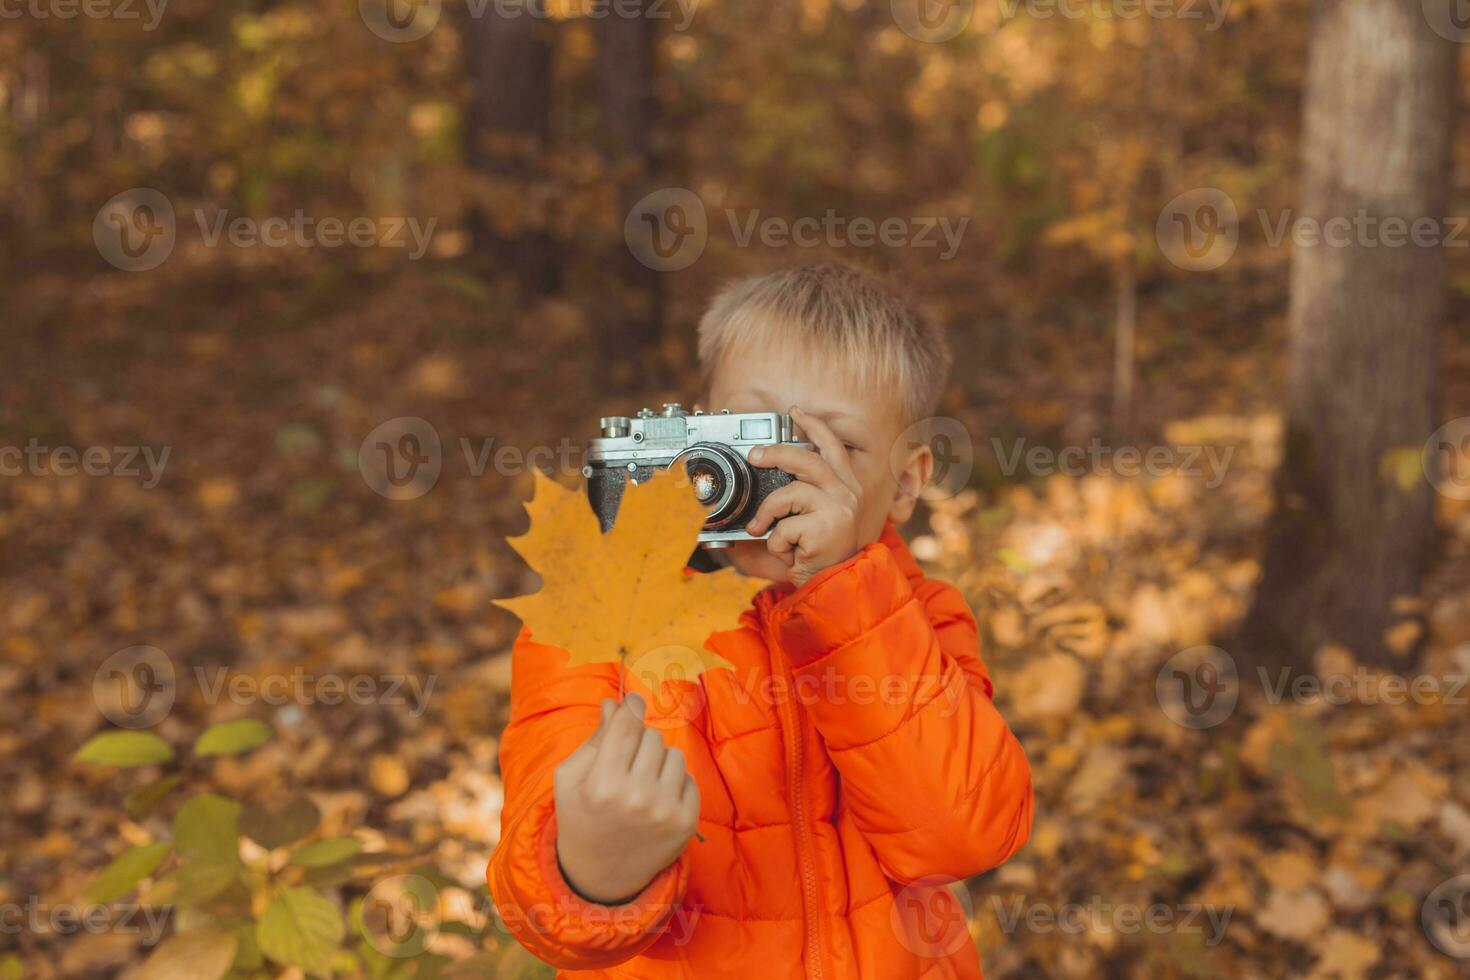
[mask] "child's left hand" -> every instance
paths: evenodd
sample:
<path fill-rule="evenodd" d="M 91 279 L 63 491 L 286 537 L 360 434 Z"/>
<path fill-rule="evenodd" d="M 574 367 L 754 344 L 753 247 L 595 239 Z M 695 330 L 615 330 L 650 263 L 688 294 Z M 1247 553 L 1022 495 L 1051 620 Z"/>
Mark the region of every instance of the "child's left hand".
<path fill-rule="evenodd" d="M 862 546 L 858 527 L 864 489 L 854 473 L 844 444 L 822 420 L 793 406 L 788 412 L 817 448 L 818 453 L 785 443 L 752 450 L 749 459 L 754 466 L 781 468 L 797 479 L 767 496 L 746 528 L 747 532 L 758 537 L 779 519 L 767 542 L 768 551 L 790 567 L 792 581 L 799 586 L 816 574 L 855 555 Z"/>

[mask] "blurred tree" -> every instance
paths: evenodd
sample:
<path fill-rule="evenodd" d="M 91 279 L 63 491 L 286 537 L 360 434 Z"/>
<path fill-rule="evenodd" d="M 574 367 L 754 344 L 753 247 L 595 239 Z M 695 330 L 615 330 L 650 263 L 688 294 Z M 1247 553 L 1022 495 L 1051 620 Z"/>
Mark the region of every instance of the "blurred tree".
<path fill-rule="evenodd" d="M 1456 47 L 1429 29 L 1419 7 L 1387 0 L 1320 0 L 1315 14 L 1304 100 L 1303 173 L 1299 216 L 1338 238 L 1295 243 L 1290 304 L 1290 368 L 1285 455 L 1277 477 L 1275 511 L 1269 525 L 1263 575 L 1243 632 L 1256 661 L 1276 665 L 1300 662 L 1325 641 L 1339 642 L 1368 658 L 1383 658 L 1394 596 L 1415 594 L 1432 546 L 1431 490 L 1419 476 L 1419 448 L 1434 426 L 1437 337 L 1444 311 L 1443 255 L 1438 238 L 1428 245 L 1400 238 L 1394 246 L 1384 220 L 1441 222 L 1448 192 Z"/>
<path fill-rule="evenodd" d="M 656 21 L 650 16 L 654 5 L 645 0 L 632 0 L 598 23 L 598 77 L 606 140 L 607 172 L 617 191 L 620 215 L 627 215 L 641 198 L 656 188 L 655 130 L 657 119 L 655 84 Z M 658 350 L 663 316 L 662 274 L 640 263 L 626 247 L 618 256 L 625 295 L 600 334 L 608 364 L 615 367 L 615 380 L 639 387 L 652 376 L 650 355 Z"/>
<path fill-rule="evenodd" d="M 465 126 L 468 164 L 490 182 L 467 216 L 477 260 L 493 274 L 510 273 L 524 297 L 554 293 L 560 283 L 556 247 L 548 229 L 545 203 L 534 187 L 544 173 L 551 125 L 553 22 L 521 12 L 520 16 L 498 16 L 494 4 L 463 18 L 466 60 L 473 88 Z"/>
<path fill-rule="evenodd" d="M 46 49 L 31 47 L 13 61 L 0 66 L 0 87 L 10 94 L 6 129 L 16 151 L 13 155 L 6 194 L 6 206 L 0 213 L 0 248 L 12 243 L 18 250 L 26 247 L 42 219 L 44 198 L 38 191 L 39 176 L 35 171 L 37 137 L 46 122 L 50 97 L 50 63 Z"/>

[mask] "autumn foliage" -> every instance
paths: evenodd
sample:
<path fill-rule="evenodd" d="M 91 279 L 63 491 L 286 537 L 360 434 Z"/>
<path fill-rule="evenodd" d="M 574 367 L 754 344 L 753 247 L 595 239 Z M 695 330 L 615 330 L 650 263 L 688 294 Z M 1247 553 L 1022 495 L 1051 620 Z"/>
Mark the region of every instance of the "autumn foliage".
<path fill-rule="evenodd" d="M 933 42 L 905 33 L 888 0 L 709 0 L 682 30 L 659 24 L 653 121 L 630 155 L 602 105 L 600 26 L 578 3 L 547 4 L 539 146 L 510 141 L 516 167 L 488 167 L 469 144 L 475 97 L 462 2 L 419 42 L 390 43 L 366 27 L 358 0 L 170 1 L 159 20 L 31 15 L 63 4 L 11 4 L 0 37 L 0 464 L 22 466 L 0 476 L 0 914 L 0 980 L 548 977 L 495 919 L 482 874 L 500 834 L 499 737 L 508 715 L 510 648 L 524 623 L 582 663 L 621 657 L 649 688 L 721 668 L 700 637 L 737 616 L 751 583 L 682 574 L 694 512 L 668 479 L 632 489 L 615 531 L 601 537 L 579 491 L 580 449 L 600 416 L 695 393 L 694 322 L 714 287 L 739 273 L 826 256 L 872 262 L 902 279 L 949 328 L 957 370 L 939 412 L 971 437 L 965 478 L 931 498 L 906 533 L 929 574 L 954 582 L 976 613 L 996 701 L 1032 760 L 1037 794 L 1035 833 L 1015 859 L 963 889 L 990 978 L 1461 977 L 1470 949 L 1464 894 L 1441 890 L 1470 869 L 1470 503 L 1435 494 L 1436 565 L 1417 594 L 1394 597 L 1384 663 L 1323 643 L 1294 673 L 1258 675 L 1229 640 L 1253 599 L 1280 458 L 1291 241 L 1271 237 L 1293 208 L 1311 6 L 1275 0 L 1164 4 L 1202 17 L 1109 17 L 1110 4 L 1075 4 L 1080 16 L 1035 16 L 1047 4 L 973 3 L 963 31 Z M 205 235 L 222 219 L 293 219 L 412 217 L 437 224 L 421 258 L 391 247 L 243 247 Z M 651 182 L 691 190 L 706 209 L 708 239 L 699 260 L 673 273 L 629 270 L 626 196 Z M 968 220 L 960 248 L 769 245 L 746 227 L 824 217 Z M 1159 216 L 1176 195 L 1208 185 L 1232 197 L 1243 220 L 1231 262 L 1207 274 L 1180 268 L 1160 245 Z M 178 241 L 158 268 L 132 273 L 106 261 L 94 237 L 104 202 L 143 187 L 171 201 Z M 1189 728 L 1165 694 L 1178 655 L 1217 645 L 1240 655 L 1241 699 L 1213 728 Z M 1219 473 L 1013 468 L 1029 449 L 1093 446 L 1232 451 Z M 1445 419 L 1470 414 L 1466 250 L 1448 247 L 1439 379 Z M 409 418 L 432 429 L 413 451 L 438 469 L 395 497 L 361 463 L 369 433 Z M 24 464 L 29 447 L 172 450 L 157 481 Z M 532 289 L 478 250 L 477 231 L 553 259 L 557 287 Z M 1422 490 L 1424 467 L 1411 446 L 1374 461 L 1376 480 Z M 1119 398 L 1116 325 L 1132 313 L 1128 399 Z M 1126 927 L 1123 909 L 1168 911 L 1168 928 Z M 114 656 L 154 647 L 150 670 L 111 671 Z M 97 908 L 104 926 L 84 929 L 52 911 Z M 162 692 L 168 708 L 141 720 L 130 710 Z M 643 342 L 606 355 L 629 323 Z M 533 447 L 558 471 L 533 476 Z"/>

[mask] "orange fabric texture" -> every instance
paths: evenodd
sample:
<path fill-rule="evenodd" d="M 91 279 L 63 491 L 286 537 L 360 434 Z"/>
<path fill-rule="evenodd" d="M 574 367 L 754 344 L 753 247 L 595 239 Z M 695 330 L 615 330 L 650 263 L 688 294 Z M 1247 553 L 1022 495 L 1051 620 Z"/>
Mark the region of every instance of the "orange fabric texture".
<path fill-rule="evenodd" d="M 650 702 L 646 722 L 661 727 L 667 745 L 680 747 L 701 790 L 700 834 L 675 862 L 626 905 L 608 907 L 582 900 L 564 881 L 555 857 L 554 769 L 598 727 L 600 700 L 619 696 L 621 665 L 603 663 L 567 668 L 565 651 L 537 643 L 523 630 L 513 653 L 512 718 L 500 745 L 506 799 L 500 841 L 487 872 L 499 915 L 524 946 L 571 977 L 836 980 L 847 978 L 979 978 L 979 959 L 947 884 L 995 867 L 1018 851 L 1030 834 L 1033 806 L 1030 770 L 1021 746 L 991 703 L 992 684 L 979 654 L 975 619 L 955 588 L 926 579 L 892 526 L 879 541 L 796 589 L 776 585 L 761 592 L 736 629 L 711 635 L 707 645 L 736 666 L 702 673 L 696 685 L 678 683 Z"/>

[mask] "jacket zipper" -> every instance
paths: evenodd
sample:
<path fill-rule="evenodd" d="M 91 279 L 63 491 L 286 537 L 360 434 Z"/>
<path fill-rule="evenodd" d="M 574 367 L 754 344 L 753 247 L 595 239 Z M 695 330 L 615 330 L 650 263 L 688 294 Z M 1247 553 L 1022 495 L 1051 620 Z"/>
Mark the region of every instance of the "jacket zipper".
<path fill-rule="evenodd" d="M 810 826 L 807 820 L 802 751 L 803 737 L 800 709 L 794 698 L 794 681 L 789 667 L 782 656 L 782 667 L 787 685 L 781 694 L 780 717 L 785 734 L 788 766 L 788 777 L 792 800 L 792 815 L 802 887 L 804 930 L 808 976 L 816 980 L 824 978 L 820 929 L 819 883 L 815 866 Z M 767 638 L 770 648 L 776 649 L 773 632 Z"/>

